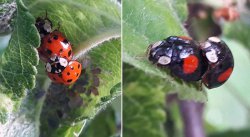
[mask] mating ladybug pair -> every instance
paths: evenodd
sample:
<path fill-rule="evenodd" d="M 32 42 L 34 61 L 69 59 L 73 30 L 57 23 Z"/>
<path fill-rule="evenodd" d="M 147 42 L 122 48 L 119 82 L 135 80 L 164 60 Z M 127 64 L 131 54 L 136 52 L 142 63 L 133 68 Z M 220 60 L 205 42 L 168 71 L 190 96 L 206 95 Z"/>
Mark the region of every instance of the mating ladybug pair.
<path fill-rule="evenodd" d="M 186 81 L 197 81 L 201 80 L 204 85 L 209 89 L 218 87 L 225 83 L 230 76 L 233 70 L 234 64 L 233 55 L 228 47 L 225 42 L 216 37 L 210 37 L 207 41 L 203 43 L 199 43 L 195 41 L 190 38 L 181 36 L 171 36 L 163 40 L 150 45 L 148 48 L 148 58 L 152 63 L 157 65 L 157 66 L 165 68 L 169 68 L 171 72 L 176 76 Z"/>
<path fill-rule="evenodd" d="M 69 85 L 75 82 L 79 77 L 81 73 L 82 67 L 82 66 L 78 61 L 72 60 L 73 55 L 72 51 L 72 47 L 70 43 L 63 35 L 60 31 L 56 30 L 52 31 L 52 23 L 47 17 L 47 12 L 45 18 L 37 18 L 36 22 L 36 26 L 40 34 L 41 40 L 41 45 L 38 49 L 39 54 L 41 59 L 46 62 L 46 71 L 48 76 L 53 82 L 62 84 L 67 85 Z"/>

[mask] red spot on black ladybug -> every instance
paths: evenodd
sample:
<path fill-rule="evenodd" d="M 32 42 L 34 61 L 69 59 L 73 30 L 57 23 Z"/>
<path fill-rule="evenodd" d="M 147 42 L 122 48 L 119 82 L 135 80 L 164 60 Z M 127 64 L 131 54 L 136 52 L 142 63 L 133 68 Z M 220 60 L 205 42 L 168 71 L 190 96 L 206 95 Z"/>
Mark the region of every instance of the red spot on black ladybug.
<path fill-rule="evenodd" d="M 190 56 L 184 59 L 183 68 L 184 73 L 186 74 L 190 74 L 194 72 L 195 72 L 198 67 L 199 63 L 199 59 L 195 56 L 194 55 L 190 55 Z"/>
<path fill-rule="evenodd" d="M 221 74 L 219 76 L 217 80 L 219 81 L 217 82 L 223 82 L 227 80 L 230 76 L 233 70 L 233 68 L 229 67 L 231 68 L 229 68 Z"/>

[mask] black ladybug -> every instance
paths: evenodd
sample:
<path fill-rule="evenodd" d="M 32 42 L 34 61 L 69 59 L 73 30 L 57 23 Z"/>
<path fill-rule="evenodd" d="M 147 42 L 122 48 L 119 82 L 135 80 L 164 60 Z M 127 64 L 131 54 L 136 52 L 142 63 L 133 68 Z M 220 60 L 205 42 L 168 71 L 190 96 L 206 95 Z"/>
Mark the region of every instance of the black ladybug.
<path fill-rule="evenodd" d="M 230 76 L 233 70 L 234 65 L 233 56 L 230 50 L 225 42 L 216 37 L 211 37 L 205 42 L 200 44 L 200 43 L 194 41 L 190 38 L 182 36 L 171 36 L 161 41 L 151 44 L 148 48 L 148 60 L 160 67 L 170 69 L 171 73 L 180 78 L 186 81 L 197 81 L 201 80 L 208 89 L 215 88 L 223 84 Z"/>
<path fill-rule="evenodd" d="M 206 42 L 201 44 L 201 48 L 204 59 L 205 58 L 209 65 L 208 64 L 208 69 L 202 78 L 202 81 L 205 85 L 207 87 L 211 89 L 211 88 L 215 88 L 220 86 L 225 83 L 230 76 L 233 70 L 234 66 L 234 61 L 233 56 L 230 50 L 224 41 L 223 41 L 216 37 L 210 37 Z"/>
<path fill-rule="evenodd" d="M 172 73 L 178 77 L 179 77 L 186 81 L 196 81 L 200 80 L 202 76 L 205 72 L 207 69 L 207 64 L 202 56 L 201 50 L 199 50 L 197 43 L 191 39 L 186 37 L 171 36 L 161 41 L 157 42 L 149 46 L 148 51 L 148 58 L 153 64 L 157 64 L 157 66 L 168 68 L 170 69 Z"/>

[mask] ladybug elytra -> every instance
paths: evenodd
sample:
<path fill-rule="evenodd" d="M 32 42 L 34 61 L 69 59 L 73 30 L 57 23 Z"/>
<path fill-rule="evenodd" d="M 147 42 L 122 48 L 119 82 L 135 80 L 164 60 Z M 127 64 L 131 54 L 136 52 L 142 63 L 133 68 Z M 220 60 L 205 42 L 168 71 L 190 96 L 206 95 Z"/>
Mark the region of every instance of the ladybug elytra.
<path fill-rule="evenodd" d="M 204 83 L 206 87 L 211 88 L 215 88 L 220 86 L 227 81 L 227 80 L 230 76 L 233 70 L 234 65 L 234 61 L 233 56 L 230 50 L 224 41 L 223 41 L 216 37 L 211 37 L 204 43 L 203 43 L 201 47 L 202 53 L 209 65 L 208 64 L 208 69 L 204 75 L 203 74 L 202 82 Z"/>
<path fill-rule="evenodd" d="M 202 57 L 201 52 L 197 47 L 197 43 L 194 42 L 196 41 L 181 38 L 176 36 L 171 36 L 166 39 L 162 41 L 158 42 L 154 44 L 150 47 L 149 58 L 149 60 L 161 67 L 166 67 L 170 69 L 172 73 L 178 77 L 179 77 L 186 81 L 197 81 L 201 79 L 202 74 L 206 71 L 207 67 L 207 66 L 206 62 L 205 64 Z"/>
<path fill-rule="evenodd" d="M 64 37 L 62 33 L 56 30 L 47 35 L 42 38 L 42 43 L 38 50 L 44 58 L 49 58 L 55 56 L 62 57 L 68 60 L 68 61 L 72 59 L 73 54 L 72 53 L 72 47 L 69 41 Z"/>

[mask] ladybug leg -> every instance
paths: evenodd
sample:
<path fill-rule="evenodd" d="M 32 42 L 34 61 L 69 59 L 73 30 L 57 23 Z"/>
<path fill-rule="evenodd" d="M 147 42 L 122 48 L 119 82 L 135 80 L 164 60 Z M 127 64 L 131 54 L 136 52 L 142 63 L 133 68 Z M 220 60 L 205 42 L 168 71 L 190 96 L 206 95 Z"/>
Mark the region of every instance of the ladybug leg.
<path fill-rule="evenodd" d="M 48 20 L 52 25 L 52 23 L 48 17 L 48 13 L 46 9 L 45 11 L 45 15 L 44 20 Z"/>
<path fill-rule="evenodd" d="M 147 56 L 143 54 L 138 54 L 140 55 L 136 55 L 135 58 L 142 61 L 145 60 L 147 60 Z"/>
<path fill-rule="evenodd" d="M 198 86 L 199 91 L 202 91 L 202 81 L 199 81 L 199 88 Z"/>

